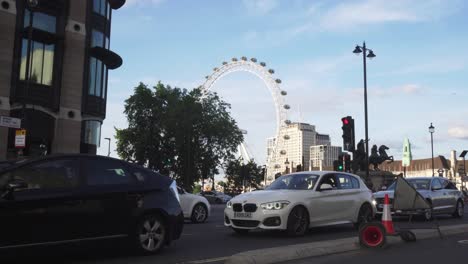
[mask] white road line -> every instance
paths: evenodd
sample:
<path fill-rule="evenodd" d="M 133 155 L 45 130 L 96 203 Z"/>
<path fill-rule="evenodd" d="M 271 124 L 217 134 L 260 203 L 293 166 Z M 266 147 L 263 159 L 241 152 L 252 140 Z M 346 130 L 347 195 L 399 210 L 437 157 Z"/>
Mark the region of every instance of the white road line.
<path fill-rule="evenodd" d="M 206 259 L 200 260 L 191 261 L 176 263 L 179 264 L 201 264 L 205 263 L 218 262 L 226 260 L 229 257 L 221 257 L 219 258 Z"/>
<path fill-rule="evenodd" d="M 458 243 L 463 244 L 468 244 L 468 240 L 462 240 L 458 241 Z"/>

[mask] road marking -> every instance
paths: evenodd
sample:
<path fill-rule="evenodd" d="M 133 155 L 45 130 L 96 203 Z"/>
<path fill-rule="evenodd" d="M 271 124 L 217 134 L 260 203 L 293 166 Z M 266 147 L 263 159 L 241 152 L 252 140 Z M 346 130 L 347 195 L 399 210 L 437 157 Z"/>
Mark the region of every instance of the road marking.
<path fill-rule="evenodd" d="M 468 244 L 468 240 L 462 240 L 458 241 L 458 243 L 463 244 Z"/>
<path fill-rule="evenodd" d="M 200 260 L 191 261 L 176 263 L 179 264 L 201 264 L 205 263 L 218 262 L 226 260 L 229 257 L 221 257 L 219 258 L 206 259 Z"/>

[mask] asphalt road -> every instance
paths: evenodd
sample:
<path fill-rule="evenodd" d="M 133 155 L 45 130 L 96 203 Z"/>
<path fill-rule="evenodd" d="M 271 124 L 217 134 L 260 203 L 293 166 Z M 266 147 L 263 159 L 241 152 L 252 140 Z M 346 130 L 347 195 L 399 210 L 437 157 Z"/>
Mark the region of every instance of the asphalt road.
<path fill-rule="evenodd" d="M 442 239 L 438 238 L 417 241 L 410 243 L 402 243 L 382 249 L 368 249 L 327 256 L 310 258 L 282 263 L 283 264 L 307 264 L 311 263 L 318 264 L 342 264 L 344 261 L 347 264 L 377 264 L 414 263 L 434 264 L 447 263 L 466 263 L 468 259 L 468 233 L 453 236 L 449 236 Z"/>
<path fill-rule="evenodd" d="M 251 232 L 247 235 L 239 235 L 223 225 L 223 214 L 224 206 L 215 204 L 212 208 L 212 214 L 205 224 L 196 224 L 186 223 L 182 237 L 157 255 L 151 256 L 135 256 L 127 249 L 125 244 L 108 241 L 104 241 L 76 246 L 47 247 L 17 251 L 13 251 L 6 253 L 0 252 L 0 263 L 25 263 L 30 261 L 45 260 L 49 263 L 96 263 L 105 264 L 130 263 L 134 264 L 145 263 L 222 263 L 223 259 L 237 253 L 250 250 L 334 239 L 357 236 L 357 232 L 352 225 L 344 225 L 311 229 L 304 237 L 296 238 L 287 237 L 284 233 L 259 231 Z M 461 219 L 454 219 L 450 217 L 439 217 L 439 225 L 450 225 L 468 223 L 468 215 Z M 396 226 L 405 224 L 405 219 L 394 219 Z M 416 222 L 417 225 L 423 225 L 423 222 Z"/>

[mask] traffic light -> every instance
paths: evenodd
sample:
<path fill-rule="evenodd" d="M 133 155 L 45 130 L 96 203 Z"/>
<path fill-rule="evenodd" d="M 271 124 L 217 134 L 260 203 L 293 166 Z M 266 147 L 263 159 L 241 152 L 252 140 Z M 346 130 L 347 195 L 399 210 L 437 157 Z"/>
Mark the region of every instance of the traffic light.
<path fill-rule="evenodd" d="M 338 160 L 333 161 L 334 172 L 335 171 L 342 171 L 344 170 L 343 161 L 343 155 L 339 155 Z"/>
<path fill-rule="evenodd" d="M 350 172 L 351 170 L 351 156 L 349 154 L 345 154 L 344 157 L 344 171 L 346 172 Z"/>
<path fill-rule="evenodd" d="M 340 119 L 342 120 L 342 124 L 343 136 L 342 134 L 343 140 L 343 149 L 346 151 L 354 152 L 355 148 L 355 141 L 354 120 L 351 116 L 347 116 Z"/>

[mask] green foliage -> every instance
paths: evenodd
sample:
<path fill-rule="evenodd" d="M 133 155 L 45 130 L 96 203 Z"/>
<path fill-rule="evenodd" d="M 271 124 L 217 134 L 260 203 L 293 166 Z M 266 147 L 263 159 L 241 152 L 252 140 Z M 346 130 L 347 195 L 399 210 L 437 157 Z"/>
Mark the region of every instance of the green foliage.
<path fill-rule="evenodd" d="M 235 159 L 230 161 L 226 164 L 225 173 L 226 171 L 227 182 L 225 188 L 225 192 L 238 193 L 242 191 L 244 183 L 245 182 L 246 189 L 250 186 L 252 188 L 259 188 L 264 180 L 263 167 L 258 165 L 251 159 L 247 164 L 243 164 L 242 159 Z"/>
<path fill-rule="evenodd" d="M 128 128 L 122 129 L 116 129 L 117 151 L 120 157 L 128 161 L 134 162 L 172 177 L 177 180 L 178 184 L 190 191 L 194 183 L 202 178 L 212 178 L 218 173 L 217 169 L 223 160 L 232 159 L 237 147 L 243 141 L 243 136 L 235 121 L 229 114 L 230 105 L 224 102 L 214 93 L 203 94 L 199 88 L 189 91 L 183 89 L 166 86 L 159 82 L 152 90 L 142 82 L 136 87 L 132 96 L 125 101 L 125 112 L 128 122 Z"/>

